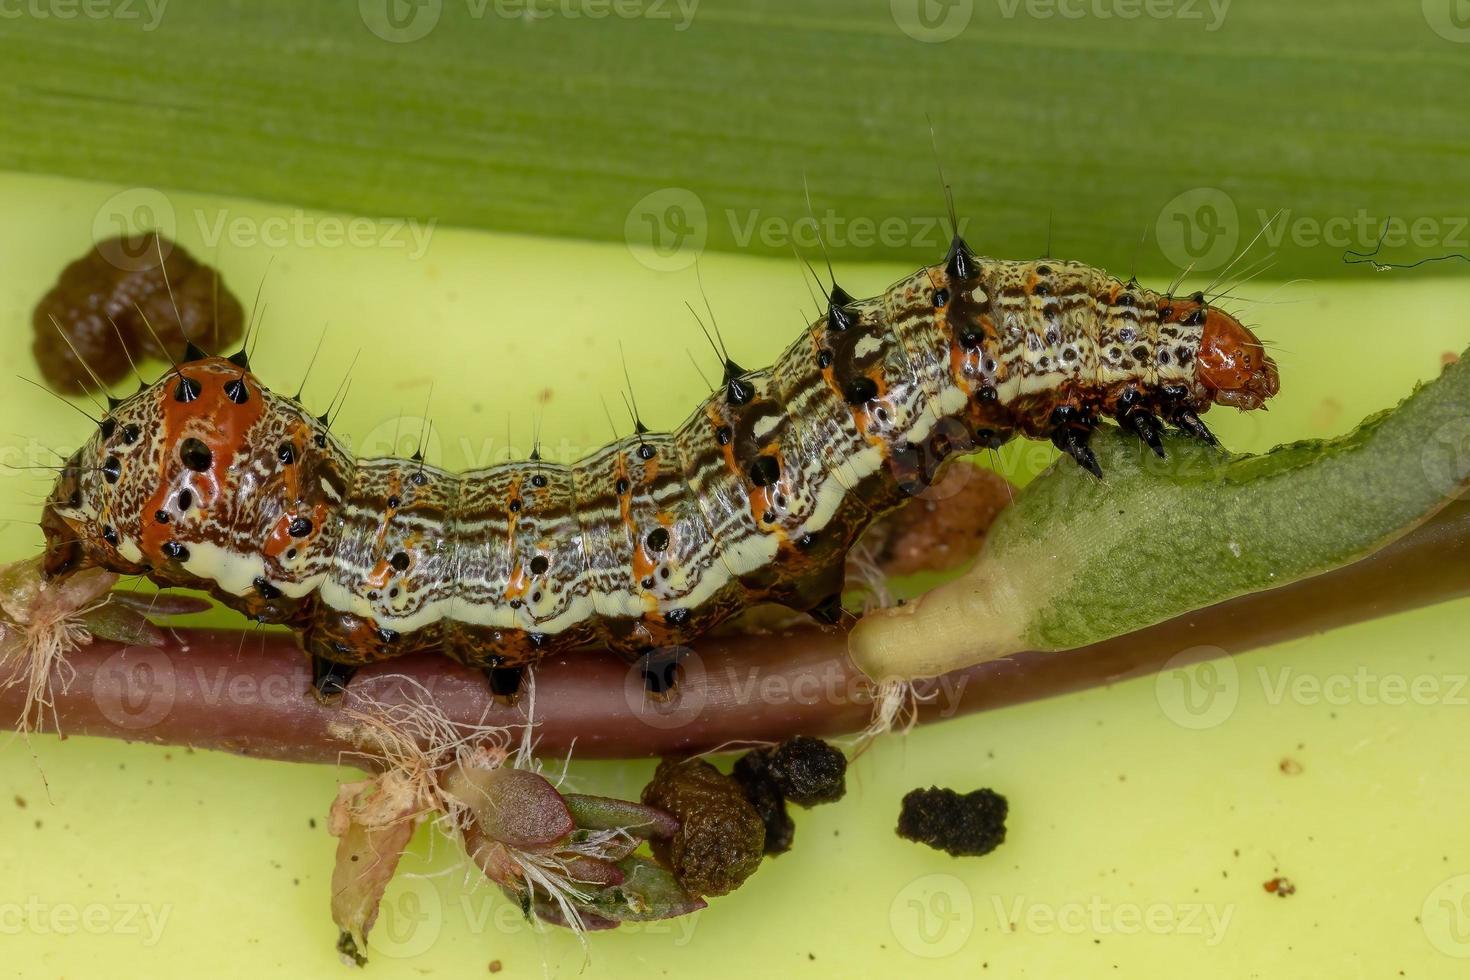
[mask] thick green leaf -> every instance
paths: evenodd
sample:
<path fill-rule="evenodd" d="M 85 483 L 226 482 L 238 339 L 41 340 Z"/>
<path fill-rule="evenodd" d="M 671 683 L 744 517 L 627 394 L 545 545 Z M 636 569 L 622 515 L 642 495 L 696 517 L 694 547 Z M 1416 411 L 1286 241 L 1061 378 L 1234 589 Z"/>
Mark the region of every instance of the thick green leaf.
<path fill-rule="evenodd" d="M 831 250 L 840 257 L 935 261 L 947 238 L 931 220 L 944 212 L 929 139 L 931 118 L 972 239 L 991 255 L 1034 257 L 1050 238 L 1057 254 L 1167 278 L 1181 265 L 1218 269 L 1268 215 L 1285 208 L 1276 274 L 1355 275 L 1338 260 L 1345 245 L 1368 247 L 1387 218 L 1429 222 L 1421 236 L 1395 250 L 1402 257 L 1466 250 L 1465 201 L 1470 200 L 1470 131 L 1452 94 L 1470 88 L 1469 31 L 1452 18 L 1452 0 L 1246 3 L 1223 0 L 869 0 L 413 0 L 28 3 L 0 20 L 0 166 L 159 188 L 182 188 L 486 228 L 610 240 L 657 238 L 668 253 L 652 261 L 686 268 L 703 246 L 787 256 L 790 224 L 805 214 L 804 174 Z M 158 214 L 158 201 L 131 198 L 101 223 Z M 182 207 L 164 219 L 197 220 Z"/>
<path fill-rule="evenodd" d="M 706 903 L 683 889 L 672 874 L 652 860 L 635 855 L 624 859 L 618 865 L 625 875 L 622 885 L 595 892 L 585 906 L 598 916 L 617 922 L 650 921 L 690 914 L 706 907 Z"/>
<path fill-rule="evenodd" d="M 1026 650 L 1070 650 L 1237 596 L 1279 586 L 1355 561 L 1414 526 L 1470 483 L 1470 359 L 1463 357 L 1434 381 L 1421 386 L 1397 408 L 1370 418 L 1349 435 L 1333 440 L 1294 443 L 1261 455 L 1233 455 L 1178 436 L 1167 441 L 1168 461 L 1158 461 L 1133 438 L 1109 426 L 1093 442 L 1106 477 L 1100 482 L 1063 459 L 1027 487 L 991 527 L 984 550 L 970 572 L 902 609 L 861 622 L 852 639 L 854 658 L 873 676 L 926 676 Z"/>
<path fill-rule="evenodd" d="M 479 830 L 491 840 L 521 850 L 543 850 L 565 840 L 575 829 L 572 817 L 561 795 L 546 778 L 531 770 L 502 766 L 487 769 L 461 763 L 450 768 L 442 779 L 443 792 L 472 811 Z"/>
<path fill-rule="evenodd" d="M 621 830 L 640 838 L 668 838 L 678 831 L 678 821 L 663 811 L 640 804 L 613 798 L 581 794 L 565 794 L 564 800 L 578 828 L 582 830 Z"/>
<path fill-rule="evenodd" d="M 110 601 L 79 617 L 92 637 L 133 646 L 162 646 L 166 640 L 161 630 L 150 622 L 145 615 L 124 605 Z"/>

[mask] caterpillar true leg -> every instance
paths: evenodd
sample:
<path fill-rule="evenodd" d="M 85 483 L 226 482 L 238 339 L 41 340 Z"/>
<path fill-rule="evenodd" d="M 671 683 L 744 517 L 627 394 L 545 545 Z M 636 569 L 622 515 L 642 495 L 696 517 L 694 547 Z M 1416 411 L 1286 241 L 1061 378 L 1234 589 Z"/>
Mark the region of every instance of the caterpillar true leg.
<path fill-rule="evenodd" d="M 316 655 L 311 655 L 312 681 L 312 691 L 319 700 L 328 701 L 338 697 L 346 691 L 347 686 L 359 668 L 355 665 L 349 665 L 331 661 Z"/>
<path fill-rule="evenodd" d="M 1158 417 L 1143 407 L 1137 389 L 1131 386 L 1120 396 L 1115 417 L 1121 427 L 1136 434 L 1161 459 L 1166 457 L 1161 437 L 1163 426 Z"/>
<path fill-rule="evenodd" d="M 680 648 L 667 649 L 661 648 L 649 651 L 639 658 L 637 663 L 646 691 L 654 696 L 669 696 L 678 685 L 680 665 L 687 651 Z"/>
<path fill-rule="evenodd" d="M 1218 440 L 1191 408 L 1181 408 L 1174 413 L 1172 421 L 1182 430 L 1210 445 L 1218 445 Z"/>
<path fill-rule="evenodd" d="M 500 666 L 490 666 L 483 669 L 492 694 L 497 697 L 513 701 L 518 695 L 524 680 L 525 666 L 506 667 Z"/>
<path fill-rule="evenodd" d="M 842 605 L 842 597 L 840 593 L 835 593 L 826 597 L 806 611 L 809 615 L 823 625 L 836 625 L 841 622 L 846 613 Z"/>
<path fill-rule="evenodd" d="M 1088 445 L 1096 420 L 1086 416 L 1074 406 L 1068 405 L 1059 407 L 1052 412 L 1051 419 L 1052 429 L 1051 440 L 1058 449 L 1072 457 L 1078 464 L 1098 478 L 1102 479 L 1102 472 L 1095 455 Z"/>

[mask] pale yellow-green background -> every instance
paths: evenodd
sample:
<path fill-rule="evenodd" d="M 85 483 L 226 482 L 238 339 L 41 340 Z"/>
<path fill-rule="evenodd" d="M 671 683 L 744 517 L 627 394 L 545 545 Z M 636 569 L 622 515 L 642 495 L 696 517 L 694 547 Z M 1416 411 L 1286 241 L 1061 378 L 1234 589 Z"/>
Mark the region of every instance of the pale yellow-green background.
<path fill-rule="evenodd" d="M 1470 848 L 1467 842 L 1468 602 L 1461 601 L 1179 672 L 941 724 L 884 741 L 856 762 L 842 803 L 798 814 L 797 848 L 692 920 L 592 936 L 586 977 L 805 975 L 1202 976 L 1451 976 L 1470 966 Z M 320 215 L 187 194 L 157 195 L 45 178 L 0 177 L 0 351 L 0 446 L 9 467 L 49 461 L 41 445 L 67 450 L 87 434 L 82 418 L 13 375 L 36 375 L 29 356 L 29 310 L 60 269 L 124 213 L 161 221 L 248 299 L 263 282 L 259 373 L 276 388 L 294 389 L 324 325 L 327 341 L 307 395 L 323 407 L 360 348 L 339 430 L 381 451 L 397 429 L 410 449 L 432 379 L 433 457 L 456 469 L 500 458 L 507 439 L 524 456 L 537 414 L 549 455 L 570 459 L 609 437 L 600 397 L 621 409 L 618 341 L 624 344 L 644 417 L 654 428 L 675 424 L 704 392 L 685 347 L 713 374 L 712 360 L 682 303 L 699 298 L 692 270 L 652 272 L 624 248 L 436 230 L 422 256 L 409 244 L 334 245 Z M 0 968 L 25 976 L 338 975 L 327 893 L 334 844 L 322 821 L 342 771 L 80 738 L 9 742 L 0 779 Z M 1376 276 L 1366 269 L 1348 283 L 1252 284 L 1248 317 L 1276 344 L 1285 389 L 1269 414 L 1210 416 L 1228 446 L 1255 451 L 1288 439 L 1339 434 L 1437 371 L 1442 354 L 1469 342 L 1466 281 L 1406 273 Z M 483 976 L 498 959 L 506 976 L 577 975 L 584 953 L 566 932 L 529 928 L 492 888 L 471 888 L 451 846 L 423 833 L 390 891 L 368 969 L 373 977 Z M 736 359 L 754 366 L 788 343 L 810 301 L 794 263 L 706 254 L 702 277 Z M 1008 842 L 987 858 L 955 860 L 893 836 L 901 793 L 927 784 L 1000 790 L 1012 804 Z M 44 475 L 4 470 L 0 558 L 31 553 Z M 579 790 L 636 797 L 651 764 L 572 764 Z M 842 281 L 853 293 L 872 294 L 909 268 L 840 267 Z M 1047 450 L 1019 445 L 1000 460 L 1022 473 L 1045 461 Z M 1279 874 L 1298 888 L 1285 900 L 1262 889 Z"/>

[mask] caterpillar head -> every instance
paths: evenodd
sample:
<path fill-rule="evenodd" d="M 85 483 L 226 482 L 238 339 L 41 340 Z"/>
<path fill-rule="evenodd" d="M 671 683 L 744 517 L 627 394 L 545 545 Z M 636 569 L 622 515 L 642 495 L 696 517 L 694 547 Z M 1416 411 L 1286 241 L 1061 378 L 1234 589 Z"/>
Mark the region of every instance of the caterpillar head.
<path fill-rule="evenodd" d="M 1196 378 L 1208 391 L 1213 402 L 1245 410 L 1258 409 L 1279 391 L 1279 377 L 1276 366 L 1257 337 L 1234 317 L 1215 307 L 1202 305 L 1204 320 L 1196 361 Z"/>
<path fill-rule="evenodd" d="M 51 578 L 98 565 L 120 571 L 139 571 L 123 556 L 130 543 L 124 541 L 124 523 L 119 490 L 122 459 L 130 455 L 122 446 L 143 445 L 145 430 L 140 419 L 136 418 L 136 406 L 131 402 L 115 407 L 89 439 L 67 459 L 45 504 L 41 524 L 45 536 L 44 571 Z"/>
<path fill-rule="evenodd" d="M 261 388 L 246 370 L 227 360 L 200 356 L 188 361 L 128 399 L 113 404 L 100 426 L 65 464 L 46 503 L 41 523 L 46 539 L 44 569 L 50 577 L 97 565 L 126 574 L 142 573 L 187 560 L 186 529 L 220 506 L 219 499 L 229 470 L 246 462 L 238 456 L 244 433 L 261 416 Z"/>
<path fill-rule="evenodd" d="M 45 540 L 43 567 L 47 577 L 59 576 L 97 564 L 88 554 L 88 541 L 98 533 L 89 526 L 85 516 L 82 472 L 85 446 L 67 460 L 44 507 L 41 524 Z"/>

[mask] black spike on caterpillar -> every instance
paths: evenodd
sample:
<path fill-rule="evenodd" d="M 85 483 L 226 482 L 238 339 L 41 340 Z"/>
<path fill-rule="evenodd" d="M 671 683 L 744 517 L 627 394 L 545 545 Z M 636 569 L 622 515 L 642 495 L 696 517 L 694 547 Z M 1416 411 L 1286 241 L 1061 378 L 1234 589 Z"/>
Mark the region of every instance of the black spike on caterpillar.
<path fill-rule="evenodd" d="M 1179 299 L 1125 283 L 1084 264 L 1052 260 L 1002 261 L 976 256 L 956 237 L 945 262 L 920 270 L 875 298 L 858 300 L 834 286 L 828 307 L 767 370 L 743 372 L 727 361 L 725 382 L 672 433 L 638 431 L 569 466 L 534 460 L 454 475 L 413 459 L 355 459 L 315 415 L 261 385 L 242 360 L 191 355 L 152 386 L 117 405 L 69 463 L 44 509 L 49 575 L 96 565 L 206 592 L 259 621 L 297 628 L 324 689 L 346 683 L 352 666 L 429 648 L 490 671 L 499 693 L 512 692 L 521 668 L 552 652 L 603 643 L 632 659 L 689 641 L 745 606 L 766 600 L 831 616 L 848 549 L 870 521 L 930 482 L 944 458 L 1002 444 L 1015 435 L 1050 440 L 1097 476 L 1102 475 L 1087 440 L 1100 421 L 1112 418 L 1160 455 L 1165 422 L 1203 439 L 1212 438 L 1199 417 L 1213 404 L 1255 409 L 1278 391 L 1277 370 L 1252 332 L 1200 295 Z M 650 688 L 664 682 L 650 667 Z"/>

